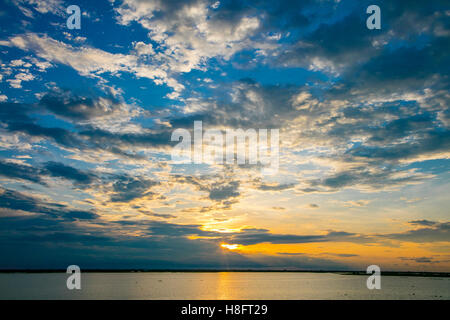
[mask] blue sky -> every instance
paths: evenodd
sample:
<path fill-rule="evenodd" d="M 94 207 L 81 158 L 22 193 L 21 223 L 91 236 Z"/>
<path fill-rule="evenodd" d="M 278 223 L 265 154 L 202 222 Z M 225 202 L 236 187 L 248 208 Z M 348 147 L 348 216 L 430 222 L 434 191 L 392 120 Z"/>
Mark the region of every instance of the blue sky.
<path fill-rule="evenodd" d="M 0 7 L 0 251 L 0 268 L 63 268 L 73 263 L 86 268 L 249 268 L 362 269 L 373 263 L 385 269 L 450 271 L 448 189 L 450 140 L 449 83 L 450 7 L 446 1 L 354 1 L 348 0 L 266 1 L 159 1 L 125 0 L 121 1 L 3 0 Z M 278 174 L 265 177 L 256 166 L 222 165 L 181 165 L 171 162 L 171 134 L 177 127 L 192 130 L 195 120 L 202 120 L 204 129 L 280 129 L 280 160 Z M 381 30 L 368 30 L 366 7 L 376 3 L 381 9 Z M 81 29 L 68 29 L 66 7 L 75 4 L 81 8 Z"/>

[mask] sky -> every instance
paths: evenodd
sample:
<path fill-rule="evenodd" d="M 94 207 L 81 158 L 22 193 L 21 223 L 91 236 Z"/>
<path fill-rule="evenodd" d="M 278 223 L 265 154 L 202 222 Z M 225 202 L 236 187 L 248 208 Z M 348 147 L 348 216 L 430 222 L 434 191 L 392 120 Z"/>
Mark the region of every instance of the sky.
<path fill-rule="evenodd" d="M 450 46 L 450 3 L 446 1 L 384 1 L 328 0 L 280 1 L 131 0 L 75 1 L 0 0 L 0 269 L 64 268 L 74 264 L 84 268 L 207 269 L 240 269 L 364 270 L 374 264 L 385 270 L 450 272 L 450 199 L 449 195 L 450 117 L 449 104 Z M 170 158 L 175 144 L 171 137 L 176 128 L 192 131 L 195 121 L 202 121 L 203 129 L 279 129 L 279 166 L 276 174 L 264 174 L 259 164 L 218 163 L 180 164 Z M 366 8 L 374 3 L 381 8 L 381 29 L 368 29 Z M 80 29 L 68 29 L 66 7 L 76 4 L 81 10 Z"/>

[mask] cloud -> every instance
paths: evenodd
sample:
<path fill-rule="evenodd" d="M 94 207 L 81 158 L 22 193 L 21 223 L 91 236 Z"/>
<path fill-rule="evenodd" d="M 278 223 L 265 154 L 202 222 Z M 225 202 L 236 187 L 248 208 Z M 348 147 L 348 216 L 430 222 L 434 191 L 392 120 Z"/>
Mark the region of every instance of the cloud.
<path fill-rule="evenodd" d="M 56 115 L 72 121 L 78 121 L 89 120 L 101 117 L 109 117 L 116 113 L 120 112 L 122 106 L 120 102 L 111 97 L 90 97 L 74 95 L 71 91 L 67 90 L 56 89 L 45 94 L 40 100 L 39 104 L 52 113 Z"/>
<path fill-rule="evenodd" d="M 364 28 L 365 20 L 364 16 L 355 12 L 333 23 L 322 23 L 314 31 L 298 40 L 298 41 L 279 54 L 276 63 L 283 65 L 293 65 L 308 68 L 311 70 L 319 70 L 331 73 L 340 73 L 345 70 L 348 66 L 356 63 L 373 55 L 376 50 L 371 44 L 374 36 L 368 34 L 366 29 Z"/>
<path fill-rule="evenodd" d="M 0 115 L 2 115 L 1 123 L 4 123 L 3 129 L 13 133 L 21 133 L 33 138 L 37 137 L 48 141 L 52 141 L 63 147 L 76 150 L 91 150 L 96 151 L 101 150 L 124 157 L 140 157 L 129 152 L 130 147 L 149 147 L 164 148 L 174 144 L 170 139 L 171 133 L 167 128 L 155 129 L 146 129 L 137 124 L 130 124 L 130 120 L 140 114 L 141 110 L 109 97 L 76 95 L 66 90 L 56 89 L 44 95 L 39 104 L 28 104 L 0 102 Z M 76 125 L 72 130 L 68 130 L 67 126 L 61 127 L 52 127 L 42 126 L 35 118 L 34 112 L 49 113 L 68 121 Z"/>
<path fill-rule="evenodd" d="M 441 261 L 437 261 L 432 257 L 422 257 L 412 258 L 404 257 L 400 257 L 401 260 L 406 261 L 413 261 L 417 263 L 424 263 L 429 264 L 438 263 Z"/>
<path fill-rule="evenodd" d="M 239 182 L 237 181 L 232 181 L 230 182 L 225 184 L 221 183 L 215 183 L 211 185 L 209 192 L 209 198 L 212 200 L 219 201 L 227 199 L 236 197 L 240 195 L 238 191 L 239 186 Z"/>
<path fill-rule="evenodd" d="M 47 36 L 33 33 L 28 33 L 11 37 L 7 40 L 1 41 L 0 45 L 12 47 L 16 47 L 25 51 L 31 51 L 40 58 L 49 62 L 58 63 L 69 66 L 84 76 L 98 77 L 99 74 L 107 73 L 116 74 L 120 72 L 125 72 L 134 74 L 137 78 L 146 78 L 160 82 L 164 83 L 178 91 L 184 88 L 174 80 L 167 77 L 167 73 L 156 65 L 152 65 L 140 61 L 138 56 L 122 54 L 118 53 L 114 54 L 100 49 L 88 47 L 83 47 L 75 48 L 70 45 Z"/>
<path fill-rule="evenodd" d="M 69 147 L 81 147 L 85 144 L 72 132 L 63 128 L 55 127 L 44 127 L 36 123 L 36 122 L 31 116 L 32 112 L 40 111 L 34 104 L 14 103 L 4 102 L 6 103 L 0 103 L 0 108 L 1 122 L 3 124 L 3 129 L 15 133 L 21 132 L 33 137 L 39 137 L 49 139 L 54 141 L 61 145 Z"/>
<path fill-rule="evenodd" d="M 94 174 L 85 172 L 69 166 L 65 165 L 61 163 L 51 162 L 47 162 L 44 167 L 46 171 L 50 176 L 63 178 L 69 180 L 73 181 L 74 183 L 81 184 L 90 184 L 94 182 L 97 177 Z"/>
<path fill-rule="evenodd" d="M 437 223 L 431 227 L 427 227 L 411 230 L 401 233 L 386 234 L 381 236 L 383 238 L 387 238 L 402 241 L 421 243 L 434 242 L 448 242 L 450 238 L 450 222 L 444 222 L 442 223 Z"/>
<path fill-rule="evenodd" d="M 196 235 L 197 236 L 217 236 L 217 233 L 213 232 L 204 231 L 200 229 L 201 225 L 181 225 L 163 222 L 154 221 L 150 223 L 149 230 L 152 235 L 168 237 L 175 236 L 180 236 L 184 237 Z"/>
<path fill-rule="evenodd" d="M 43 165 L 35 165 L 23 164 L 14 162 L 10 159 L 5 161 L 0 159 L 0 175 L 9 178 L 29 181 L 43 185 L 48 186 L 47 182 L 45 180 L 46 177 L 56 177 L 68 180 L 79 186 L 92 184 L 97 179 L 96 175 L 87 171 L 83 171 L 70 166 L 55 162 L 48 162 Z"/>
<path fill-rule="evenodd" d="M 57 117 L 70 122 L 80 127 L 103 130 L 115 133 L 139 133 L 143 131 L 140 125 L 132 123 L 133 119 L 141 116 L 146 113 L 143 109 L 135 105 L 130 105 L 110 95 L 103 96 L 92 94 L 82 95 L 78 94 L 66 89 L 55 88 L 43 95 L 38 105 Z"/>
<path fill-rule="evenodd" d="M 330 231 L 324 235 L 301 235 L 279 234 L 274 234 L 267 231 L 263 231 L 243 230 L 244 232 L 233 235 L 228 242 L 244 245 L 252 245 L 262 243 L 282 244 L 305 243 L 328 242 L 328 241 L 339 242 L 357 242 L 364 241 L 365 238 L 353 233 Z"/>
<path fill-rule="evenodd" d="M 143 177 L 139 177 L 119 176 L 115 181 L 112 186 L 113 191 L 113 195 L 111 197 L 111 201 L 116 202 L 128 202 L 135 199 L 145 197 L 151 197 L 156 195 L 148 189 L 159 184 L 158 182 Z"/>
<path fill-rule="evenodd" d="M 413 53 L 411 59 L 407 59 L 409 67 L 404 67 L 406 59 L 398 60 L 393 56 L 389 58 L 385 55 L 398 54 L 389 44 L 399 42 L 404 43 L 412 53 L 414 44 L 421 35 L 426 34 L 434 37 L 438 34 L 437 29 L 445 29 L 445 15 L 436 8 L 444 6 L 444 1 L 437 1 L 427 5 L 419 1 L 410 1 L 411 5 L 406 5 L 402 2 L 380 1 L 376 4 L 382 8 L 383 24 L 381 30 L 368 30 L 365 26 L 366 14 L 366 8 L 370 5 L 370 1 L 359 1 L 350 8 L 343 9 L 343 3 L 327 4 L 328 8 L 321 7 L 316 16 L 312 15 L 307 24 L 306 35 L 303 31 L 294 35 L 296 41 L 285 43 L 276 58 L 276 64 L 281 65 L 294 65 L 315 70 L 321 70 L 332 73 L 340 73 L 351 79 L 357 73 L 358 82 L 365 83 L 365 78 L 361 79 L 359 72 L 378 77 L 380 86 L 383 78 L 389 73 L 400 79 L 403 74 L 414 75 L 416 70 L 421 74 L 432 74 L 429 63 L 444 52 L 440 50 L 433 52 L 434 57 L 428 56 L 418 60 Z M 379 66 L 370 70 L 363 64 L 381 61 L 390 65 Z M 298 11 L 305 16 L 306 10 L 313 11 L 319 7 L 316 3 L 310 6 L 306 5 Z M 405 56 L 400 45 L 398 57 Z M 423 69 L 419 70 L 421 64 L 427 64 Z M 384 85 L 385 90 L 390 90 L 390 86 Z M 431 46 L 424 49 L 430 53 Z"/>
<path fill-rule="evenodd" d="M 416 159 L 421 156 L 425 156 L 430 155 L 430 156 L 437 155 L 438 158 L 442 157 L 443 153 L 447 154 L 450 147 L 449 139 L 450 135 L 450 131 L 440 131 L 436 130 L 435 132 L 426 133 L 412 142 L 402 142 L 390 145 L 382 146 L 360 146 L 348 151 L 348 154 L 357 157 L 366 157 L 371 159 L 394 160 L 399 160 Z M 382 140 L 390 138 L 384 137 Z M 418 132 L 414 132 L 416 135 Z"/>
<path fill-rule="evenodd" d="M 6 177 L 10 178 L 30 181 L 36 183 L 44 184 L 44 183 L 41 177 L 42 171 L 31 166 L 5 161 L 0 159 L 0 175 Z"/>
<path fill-rule="evenodd" d="M 178 225 L 162 223 L 151 223 L 151 236 L 125 236 L 117 235 L 113 237 L 100 230 L 92 228 L 79 229 L 72 225 L 67 226 L 68 230 L 60 231 L 61 225 L 52 225 L 50 221 L 33 219 L 1 218 L 0 251 L 8 255 L 9 259 L 1 259 L 0 268 L 14 268 L 23 267 L 23 254 L 27 254 L 27 268 L 64 268 L 74 260 L 85 268 L 104 268 L 108 269 L 112 266 L 122 268 L 163 269 L 228 268 L 263 269 L 269 267 L 273 268 L 334 269 L 346 270 L 347 266 L 328 260 L 311 257 L 277 257 L 265 255 L 249 256 L 221 249 L 217 240 L 202 239 L 190 240 L 184 235 L 200 233 L 204 236 L 208 233 L 199 231 L 194 225 Z M 21 233 L 10 233 L 5 237 L 5 230 L 12 230 L 18 226 L 22 228 Z M 35 225 L 47 227 L 45 233 L 37 232 Z M 24 226 L 30 226 L 24 234 Z M 48 257 L 44 260 L 38 258 L 43 256 Z M 184 254 L 189 251 L 189 255 Z"/>
<path fill-rule="evenodd" d="M 267 191 L 281 191 L 293 188 L 296 185 L 293 183 L 288 184 L 272 183 L 260 183 L 257 187 L 258 190 Z"/>
<path fill-rule="evenodd" d="M 177 218 L 177 216 L 170 214 L 166 214 L 156 213 L 148 210 L 144 210 L 140 209 L 139 212 L 147 216 L 149 216 L 166 219 L 170 219 Z"/>
<path fill-rule="evenodd" d="M 437 222 L 424 219 L 420 220 L 416 220 L 410 221 L 408 223 L 413 225 L 424 226 L 433 226 L 439 223 L 437 223 Z"/>
<path fill-rule="evenodd" d="M 66 220 L 90 220 L 95 219 L 99 216 L 91 211 L 73 209 L 63 204 L 53 203 L 49 203 L 13 190 L 0 188 L 0 208 L 23 211 L 33 214 L 43 214 L 51 216 L 49 217 L 60 218 Z"/>
<path fill-rule="evenodd" d="M 0 99 L 0 148 L 4 159 L 0 160 L 0 173 L 4 185 L 0 190 L 0 253 L 11 258 L 0 262 L 0 266 L 23 266 L 23 255 L 31 266 L 67 266 L 73 259 L 94 266 L 163 267 L 215 267 L 220 266 L 342 268 L 335 262 L 295 253 L 269 256 L 229 252 L 220 248 L 220 242 L 247 245 L 264 244 L 343 243 L 388 246 L 406 242 L 427 243 L 425 250 L 441 250 L 442 242 L 448 242 L 448 223 L 418 219 L 408 222 L 411 230 L 360 234 L 355 225 L 342 232 L 319 230 L 302 234 L 283 233 L 283 223 L 296 224 L 300 218 L 288 208 L 315 208 L 313 217 L 319 224 L 328 219 L 327 207 L 320 204 L 335 191 L 349 196 L 360 192 L 401 191 L 409 198 L 420 186 L 434 194 L 420 205 L 434 211 L 442 204 L 440 192 L 447 168 L 450 148 L 448 94 L 449 43 L 448 4 L 443 1 L 382 1 L 382 30 L 367 30 L 365 23 L 368 1 L 235 1 L 160 1 L 128 0 L 111 2 L 113 18 L 85 22 L 81 37 L 58 31 L 66 15 L 62 1 L 18 0 L 13 2 L 24 15 L 23 22 L 5 23 L 0 80 L 4 85 Z M 205 128 L 280 129 L 280 168 L 277 180 L 262 180 L 251 166 L 172 166 L 169 160 L 171 133 L 177 128 L 192 128 L 194 120 L 202 120 Z M 259 205 L 249 212 L 236 203 L 269 203 L 268 212 L 287 219 L 282 223 L 269 217 Z M 258 228 L 246 227 L 238 232 L 217 232 L 210 229 L 235 228 L 240 222 L 250 225 L 257 214 Z M 375 206 L 366 206 L 368 200 L 339 202 L 344 206 L 361 207 L 357 210 L 371 213 Z M 429 253 L 400 261 L 424 263 L 438 261 Z M 28 22 L 36 17 L 47 17 L 55 29 Z M 336 261 L 356 256 L 350 253 L 322 253 Z M 104 28 L 104 40 L 91 31 Z M 71 82 L 73 91 L 57 87 Z M 119 40 L 113 43 L 104 42 L 112 35 Z M 391 209 L 391 198 L 386 199 L 386 210 Z M 160 200 L 168 201 L 159 210 Z M 343 221 L 328 221 L 339 226 Z M 89 85 L 89 92 L 79 91 Z M 278 207 L 280 201 L 290 206 Z M 96 164 L 96 171 L 87 169 Z"/>
<path fill-rule="evenodd" d="M 227 60 L 235 53 L 246 48 L 253 48 L 258 47 L 258 43 L 251 41 L 251 37 L 260 26 L 260 19 L 254 15 L 248 15 L 235 9 L 234 4 L 221 6 L 219 11 L 213 10 L 206 1 L 155 1 L 151 2 L 139 0 L 124 0 L 116 10 L 117 14 L 117 19 L 120 24 L 127 25 L 134 21 L 149 31 L 150 40 L 157 42 L 164 50 L 158 54 L 158 59 L 168 67 L 171 72 L 189 72 L 194 69 L 204 69 L 206 60 L 213 58 L 222 58 Z"/>
<path fill-rule="evenodd" d="M 35 76 L 32 74 L 28 72 L 20 72 L 15 75 L 14 79 L 10 79 L 6 80 L 10 85 L 13 88 L 19 89 L 22 88 L 22 82 L 25 81 L 30 81 L 35 79 Z"/>
<path fill-rule="evenodd" d="M 309 182 L 312 187 L 325 187 L 325 191 L 335 191 L 344 188 L 361 188 L 364 190 L 370 191 L 386 189 L 395 189 L 405 185 L 419 183 L 431 176 L 424 174 L 411 171 L 403 171 L 390 168 L 383 168 L 373 167 L 369 168 L 365 167 L 353 167 L 353 168 L 341 171 L 324 177 L 324 178 L 316 180 L 312 180 Z M 316 188 L 311 190 L 318 191 Z"/>
<path fill-rule="evenodd" d="M 37 12 L 41 14 L 45 14 L 50 13 L 60 16 L 64 16 L 65 12 L 65 9 L 62 1 L 58 0 L 47 0 L 43 1 L 35 0 L 13 0 L 13 2 L 26 16 L 33 17 L 33 14 L 26 8 L 24 6 L 31 8 Z"/>
<path fill-rule="evenodd" d="M 298 86 L 262 85 L 250 79 L 244 79 L 229 84 L 225 95 L 218 95 L 217 101 L 209 100 L 193 101 L 199 105 L 205 106 L 199 110 L 192 111 L 179 118 L 175 117 L 169 119 L 172 127 L 191 127 L 194 120 L 202 120 L 205 126 L 215 127 L 244 128 L 279 128 L 287 125 L 286 121 L 294 119 L 300 115 L 292 103 L 292 96 L 298 92 Z"/>
<path fill-rule="evenodd" d="M 340 257 L 347 258 L 353 257 L 357 257 L 360 255 L 354 254 L 330 254 L 333 255 Z"/>

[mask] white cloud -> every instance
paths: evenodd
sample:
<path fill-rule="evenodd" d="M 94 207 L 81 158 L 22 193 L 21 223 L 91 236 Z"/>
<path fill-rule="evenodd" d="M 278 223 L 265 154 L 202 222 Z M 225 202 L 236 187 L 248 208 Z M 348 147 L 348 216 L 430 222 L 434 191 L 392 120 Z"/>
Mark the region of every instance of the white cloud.
<path fill-rule="evenodd" d="M 149 37 L 160 44 L 164 48 L 163 52 L 157 54 L 157 58 L 169 66 L 169 72 L 188 72 L 194 69 L 203 69 L 205 63 L 209 58 L 220 57 L 227 60 L 235 53 L 246 48 L 258 49 L 260 44 L 253 42 L 250 38 L 260 26 L 260 18 L 252 16 L 245 16 L 232 23 L 228 21 L 210 18 L 211 11 L 206 2 L 200 1 L 188 4 L 181 4 L 176 8 L 167 8 L 168 4 L 163 1 L 155 1 L 151 2 L 135 0 L 125 0 L 117 10 L 119 23 L 127 25 L 134 20 L 149 30 Z M 211 8 L 217 8 L 218 2 Z M 158 18 L 154 13 L 158 11 Z"/>
<path fill-rule="evenodd" d="M 27 8 L 24 7 L 24 5 L 30 6 L 36 11 L 42 14 L 50 13 L 61 16 L 65 14 L 63 3 L 61 0 L 14 0 L 14 2 L 19 8 L 23 14 L 30 18 L 34 17 L 33 16 L 32 12 Z"/>
<path fill-rule="evenodd" d="M 0 45 L 13 46 L 26 51 L 32 51 L 40 58 L 50 62 L 59 63 L 70 66 L 84 76 L 99 77 L 100 74 L 107 73 L 115 74 L 121 72 L 127 72 L 135 74 L 138 77 L 142 77 L 154 80 L 156 84 L 166 84 L 177 92 L 185 88 L 173 78 L 169 78 L 166 71 L 157 64 L 151 65 L 145 61 L 141 61 L 137 55 L 115 54 L 91 47 L 84 46 L 80 48 L 75 48 L 67 44 L 44 35 L 43 37 L 33 33 L 29 33 L 12 37 L 7 41 L 1 41 Z M 49 66 L 41 64 L 41 67 L 45 68 Z M 148 45 L 146 48 L 148 52 Z"/>
<path fill-rule="evenodd" d="M 172 99 L 178 98 L 184 89 L 183 85 L 176 80 L 177 74 L 188 72 L 194 69 L 206 70 L 206 62 L 211 58 L 217 57 L 227 60 L 238 51 L 249 48 L 264 52 L 276 48 L 275 44 L 259 44 L 250 38 L 260 28 L 260 18 L 255 16 L 243 16 L 232 22 L 224 19 L 216 18 L 211 20 L 211 14 L 220 3 L 215 3 L 212 8 L 206 2 L 202 1 L 177 5 L 175 10 L 168 8 L 169 4 L 163 1 L 147 1 L 125 0 L 116 10 L 119 22 L 124 25 L 128 25 L 131 21 L 136 21 L 149 31 L 149 37 L 158 43 L 161 50 L 155 51 L 152 44 L 140 41 L 133 43 L 134 50 L 129 54 L 115 54 L 87 46 L 77 48 L 49 37 L 30 33 L 12 37 L 7 41 L 0 41 L 0 45 L 14 46 L 24 50 L 33 52 L 47 63 L 53 62 L 68 65 L 84 76 L 98 77 L 105 72 L 111 73 L 128 72 L 140 77 L 151 79 L 158 85 L 165 84 L 174 90 L 166 96 Z M 34 6 L 36 10 L 42 13 L 50 12 L 57 13 L 59 1 L 51 1 L 45 5 L 39 5 L 37 1 L 27 0 L 28 4 Z M 158 11 L 158 18 L 153 14 Z"/>
<path fill-rule="evenodd" d="M 152 55 L 155 53 L 153 48 L 152 44 L 144 44 L 146 43 L 139 41 L 141 42 L 136 42 L 133 44 L 136 51 L 138 55 Z"/>
<path fill-rule="evenodd" d="M 22 88 L 22 84 L 21 86 L 22 81 L 30 81 L 35 79 L 35 76 L 30 73 L 21 72 L 21 73 L 16 74 L 14 79 L 8 79 L 7 82 L 9 82 L 10 86 L 17 89 Z"/>
<path fill-rule="evenodd" d="M 23 60 L 19 59 L 15 60 L 13 60 L 10 62 L 10 66 L 14 67 L 23 66 L 25 62 Z"/>
<path fill-rule="evenodd" d="M 220 6 L 220 1 L 216 1 L 215 3 L 211 5 L 211 8 L 216 9 Z"/>

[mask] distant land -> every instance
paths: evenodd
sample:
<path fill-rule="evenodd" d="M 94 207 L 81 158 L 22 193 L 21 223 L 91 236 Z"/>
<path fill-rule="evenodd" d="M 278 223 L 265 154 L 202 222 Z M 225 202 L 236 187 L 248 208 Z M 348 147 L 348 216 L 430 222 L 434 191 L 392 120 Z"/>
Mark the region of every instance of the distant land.
<path fill-rule="evenodd" d="M 143 272 L 152 273 L 158 272 L 181 273 L 204 273 L 209 272 L 213 273 L 222 272 L 252 272 L 256 273 L 261 272 L 279 272 L 302 273 L 333 273 L 345 275 L 368 275 L 366 271 L 353 271 L 331 270 L 301 270 L 279 269 L 270 269 L 266 270 L 260 269 L 229 269 L 231 270 L 223 269 L 81 269 L 82 272 L 91 273 L 145 273 Z M 450 272 L 432 272 L 410 271 L 383 271 L 380 273 L 384 276 L 405 276 L 428 277 L 450 277 Z M 66 269 L 0 269 L 0 273 L 66 273 Z"/>

